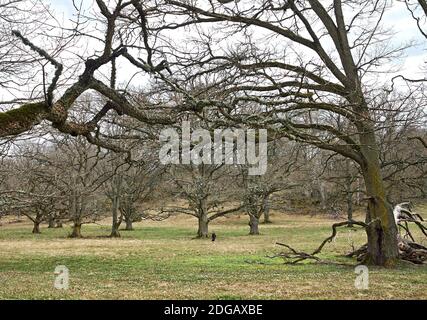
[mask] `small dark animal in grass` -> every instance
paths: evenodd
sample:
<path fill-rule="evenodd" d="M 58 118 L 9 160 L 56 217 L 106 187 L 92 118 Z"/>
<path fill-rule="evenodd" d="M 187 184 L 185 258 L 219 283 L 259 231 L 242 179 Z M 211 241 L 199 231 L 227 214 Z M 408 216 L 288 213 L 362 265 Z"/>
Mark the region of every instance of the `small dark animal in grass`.
<path fill-rule="evenodd" d="M 212 242 L 216 242 L 215 241 L 217 237 L 218 236 L 214 233 L 212 233 Z"/>

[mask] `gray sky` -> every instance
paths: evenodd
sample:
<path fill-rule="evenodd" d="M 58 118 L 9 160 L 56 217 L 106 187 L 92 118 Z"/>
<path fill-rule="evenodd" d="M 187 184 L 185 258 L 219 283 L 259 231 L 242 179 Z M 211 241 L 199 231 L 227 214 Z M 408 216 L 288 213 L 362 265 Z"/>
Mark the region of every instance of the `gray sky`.
<path fill-rule="evenodd" d="M 427 40 L 422 37 L 414 21 L 405 7 L 401 2 L 394 1 L 393 6 L 386 14 L 384 18 L 384 25 L 388 27 L 392 27 L 396 34 L 393 38 L 393 42 L 397 45 L 403 43 L 413 40 L 417 41 L 420 45 L 409 48 L 405 53 L 405 57 L 394 63 L 400 68 L 399 73 L 411 78 L 424 78 L 425 74 L 424 66 L 427 59 L 427 51 L 425 50 L 427 45 Z M 51 5 L 55 12 L 55 15 L 61 23 L 66 25 L 76 12 L 72 0 L 44 0 Z M 120 65 L 119 82 L 126 82 L 132 78 L 132 84 L 142 87 L 146 85 L 147 77 L 142 76 L 132 77 L 136 71 L 130 64 L 123 59 L 118 62 Z M 93 0 L 83 0 L 83 10 L 89 11 L 97 6 Z M 14 98 L 10 93 L 0 90 L 0 99 L 5 100 Z M 393 77 L 393 74 L 387 74 L 381 76 L 380 80 L 384 82 Z M 378 79 L 371 79 L 371 82 L 376 83 Z M 80 0 L 75 0 L 79 6 Z M 389 68 L 386 64 L 385 68 Z"/>
<path fill-rule="evenodd" d="M 402 73 L 415 77 L 424 77 L 423 72 L 420 68 L 427 59 L 427 54 L 426 47 L 427 41 L 420 34 L 414 21 L 407 10 L 404 4 L 400 2 L 394 1 L 393 6 L 386 14 L 384 20 L 384 24 L 389 27 L 392 27 L 396 34 L 394 41 L 397 44 L 403 43 L 412 40 L 416 41 L 419 45 L 408 49 L 401 64 Z M 56 12 L 63 14 L 64 18 L 70 18 L 75 11 L 72 0 L 46 0 L 49 1 Z M 94 0 L 83 0 L 83 7 L 87 10 L 91 8 L 94 4 Z M 75 1 L 79 3 L 81 1 Z"/>

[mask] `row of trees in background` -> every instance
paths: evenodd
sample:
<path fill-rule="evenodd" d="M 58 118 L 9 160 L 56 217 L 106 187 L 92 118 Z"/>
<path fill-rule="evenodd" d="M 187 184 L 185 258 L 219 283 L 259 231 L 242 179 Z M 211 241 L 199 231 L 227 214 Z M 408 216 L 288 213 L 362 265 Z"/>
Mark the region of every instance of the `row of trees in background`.
<path fill-rule="evenodd" d="M 345 198 L 350 216 L 354 200 L 367 206 L 365 227 L 368 241 L 365 262 L 383 266 L 394 265 L 399 257 L 397 228 L 390 203 L 402 197 L 425 194 L 425 113 L 424 78 L 410 79 L 397 73 L 395 64 L 411 44 L 396 40 L 384 18 L 396 7 L 407 13 L 424 37 L 425 1 L 352 1 L 330 0 L 185 1 L 177 0 L 148 1 L 96 0 L 93 7 L 84 9 L 84 2 L 73 1 L 74 18 L 62 25 L 42 0 L 0 0 L 0 85 L 11 99 L 4 99 L 5 112 L 0 113 L 0 137 L 6 138 L 29 134 L 33 137 L 40 124 L 67 136 L 60 139 L 70 143 L 60 145 L 69 156 L 58 165 L 48 152 L 46 158 L 58 175 L 46 183 L 46 192 L 27 185 L 21 202 L 18 189 L 13 194 L 3 193 L 7 201 L 14 199 L 22 210 L 35 198 L 47 207 L 46 194 L 66 203 L 68 219 L 74 223 L 73 235 L 79 236 L 81 224 L 97 215 L 102 201 L 93 196 L 110 179 L 107 196 L 112 203 L 114 236 L 121 218 L 120 209 L 125 201 L 119 191 L 124 180 L 121 169 L 95 174 L 97 165 L 108 158 L 106 150 L 121 154 L 132 167 L 139 163 L 148 163 L 144 157 L 157 147 L 145 145 L 164 127 L 175 127 L 188 118 L 195 119 L 209 128 L 240 128 L 267 129 L 270 142 L 279 141 L 280 148 L 270 152 L 279 155 L 270 170 L 271 178 L 266 181 L 262 178 L 226 180 L 221 173 L 236 177 L 248 168 L 225 167 L 166 168 L 176 197 L 188 201 L 184 211 L 199 218 L 199 236 L 204 236 L 211 219 L 245 208 L 251 218 L 251 232 L 255 233 L 260 214 L 267 211 L 273 194 L 291 188 L 295 194 L 298 188 L 319 198 L 320 209 L 327 207 L 333 193 L 337 199 Z M 82 150 L 67 151 L 72 141 L 100 147 L 82 158 Z M 242 189 L 243 200 L 225 192 Z M 61 165 L 66 164 L 68 176 L 61 176 Z M 171 208 L 162 208 L 161 213 L 167 215 Z M 82 107 L 81 102 L 89 99 L 90 103 Z M 49 190 L 56 182 L 60 187 Z"/>
<path fill-rule="evenodd" d="M 50 228 L 61 227 L 63 223 L 72 225 L 71 237 L 82 237 L 81 228 L 83 224 L 93 223 L 110 216 L 112 220 L 111 237 L 120 237 L 119 228 L 124 225 L 124 230 L 133 230 L 133 223 L 144 219 L 161 220 L 177 214 L 185 214 L 195 217 L 198 222 L 197 237 L 208 237 L 210 221 L 235 214 L 247 214 L 250 234 L 255 235 L 260 234 L 259 227 L 263 214 L 265 223 L 271 223 L 269 212 L 273 209 L 283 212 L 291 212 L 304 204 L 312 214 L 325 214 L 335 218 L 347 217 L 352 220 L 354 209 L 366 204 L 366 194 L 361 173 L 351 161 L 336 154 L 282 139 L 268 143 L 268 166 L 266 174 L 261 176 L 248 175 L 248 165 L 162 165 L 159 161 L 159 141 L 146 139 L 143 146 L 136 146 L 133 152 L 141 154 L 138 161 L 130 161 L 125 155 L 106 150 L 90 143 L 86 139 L 60 134 L 45 133 L 42 137 L 19 142 L 2 157 L 2 167 L 0 197 L 2 214 L 25 216 L 34 223 L 33 233 L 40 233 L 40 225 L 45 222 Z M 413 140 L 408 140 L 415 132 L 408 126 L 408 133 L 400 131 L 399 135 L 408 137 L 394 141 L 390 133 L 383 145 L 384 151 L 381 166 L 387 168 L 386 189 L 396 202 L 425 199 L 427 166 L 423 146 Z M 426 132 L 416 132 L 422 136 Z M 387 147 L 387 142 L 394 146 Z"/>

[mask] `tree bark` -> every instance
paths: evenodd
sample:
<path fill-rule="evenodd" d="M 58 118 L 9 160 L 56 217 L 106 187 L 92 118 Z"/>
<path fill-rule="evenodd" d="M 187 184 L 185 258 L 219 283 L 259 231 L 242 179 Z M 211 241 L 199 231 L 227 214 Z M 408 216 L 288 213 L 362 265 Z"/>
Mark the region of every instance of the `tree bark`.
<path fill-rule="evenodd" d="M 392 206 L 387 201 L 384 183 L 381 173 L 379 147 L 376 138 L 374 122 L 368 106 L 360 89 L 362 87 L 359 80 L 357 85 L 354 89 L 354 95 L 349 96 L 349 102 L 354 105 L 354 111 L 359 117 L 356 125 L 358 130 L 359 142 L 358 152 L 361 156 L 360 165 L 363 178 L 365 183 L 366 193 L 368 197 L 368 205 L 366 219 L 368 226 L 366 229 L 368 241 L 368 248 L 364 263 L 367 264 L 388 267 L 395 266 L 399 258 L 398 243 L 397 237 L 398 233 L 397 227 L 394 218 Z M 357 79 L 356 72 L 353 79 Z"/>
<path fill-rule="evenodd" d="M 125 219 L 126 225 L 125 230 L 127 231 L 131 231 L 135 230 L 133 228 L 133 222 L 131 218 L 127 218 Z"/>
<path fill-rule="evenodd" d="M 248 215 L 250 216 L 250 220 L 249 224 L 250 228 L 250 235 L 259 235 L 259 218 L 253 215 Z"/>
<path fill-rule="evenodd" d="M 362 166 L 362 171 L 365 182 L 366 190 L 369 198 L 366 221 L 369 225 L 367 229 L 368 245 L 368 252 L 364 263 L 369 264 L 390 267 L 395 265 L 398 259 L 398 252 L 397 229 L 394 219 L 392 207 L 386 201 L 384 184 L 381 176 L 379 159 L 375 137 L 373 132 L 360 135 L 361 145 L 361 150 L 364 157 L 364 163 Z"/>
<path fill-rule="evenodd" d="M 207 215 L 205 212 L 202 212 L 199 216 L 198 221 L 199 223 L 197 235 L 198 238 L 207 238 L 208 236 L 208 223 L 209 223 Z"/>
<path fill-rule="evenodd" d="M 35 234 L 41 234 L 40 227 L 40 222 L 38 221 L 34 221 L 33 224 L 33 228 L 32 233 Z"/>
<path fill-rule="evenodd" d="M 360 191 L 362 188 L 361 178 L 357 178 L 357 190 L 358 190 L 356 194 L 355 204 L 358 206 L 362 205 L 361 204 L 361 200 L 363 195 L 361 191 Z"/>
<path fill-rule="evenodd" d="M 119 229 L 120 225 L 119 221 L 118 220 L 119 199 L 119 198 L 115 196 L 113 199 L 112 204 L 112 230 L 110 236 L 110 237 L 115 238 L 120 237 Z"/>
<path fill-rule="evenodd" d="M 110 236 L 110 237 L 114 238 L 118 238 L 121 237 L 119 230 L 119 225 L 115 224 L 113 224 L 112 229 Z"/>
<path fill-rule="evenodd" d="M 320 182 L 319 185 L 319 190 L 321 201 L 321 206 L 323 210 L 326 210 L 327 206 L 327 196 L 324 183 L 322 182 Z"/>
<path fill-rule="evenodd" d="M 55 218 L 53 216 L 49 216 L 48 227 L 49 228 L 54 228 L 56 227 Z"/>
<path fill-rule="evenodd" d="M 265 224 L 269 224 L 273 222 L 271 220 L 270 217 L 270 204 L 269 197 L 266 197 L 264 200 L 264 222 Z"/>
<path fill-rule="evenodd" d="M 347 217 L 348 221 L 352 221 L 353 219 L 353 200 L 352 185 L 352 181 L 350 165 L 350 159 L 346 159 L 346 176 L 347 174 L 346 181 L 346 192 L 347 212 Z M 351 228 L 353 227 L 353 223 L 349 223 L 348 227 Z"/>
<path fill-rule="evenodd" d="M 78 223 L 75 223 L 73 226 L 72 234 L 69 236 L 72 238 L 81 238 L 82 236 L 81 231 L 81 227 L 82 225 Z"/>
<path fill-rule="evenodd" d="M 353 194 L 349 193 L 347 195 L 347 217 L 348 221 L 352 221 L 353 219 L 353 208 L 352 195 Z M 351 223 L 349 223 L 348 227 L 353 227 L 353 224 Z"/>

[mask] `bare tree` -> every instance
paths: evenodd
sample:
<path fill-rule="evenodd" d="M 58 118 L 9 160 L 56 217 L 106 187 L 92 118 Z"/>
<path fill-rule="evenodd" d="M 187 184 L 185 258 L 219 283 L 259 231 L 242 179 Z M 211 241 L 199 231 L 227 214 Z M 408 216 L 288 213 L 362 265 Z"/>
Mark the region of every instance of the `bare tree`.
<path fill-rule="evenodd" d="M 147 154 L 137 162 L 130 164 L 122 157 L 114 156 L 107 160 L 109 168 L 108 170 L 110 177 L 105 183 L 106 194 L 111 202 L 113 218 L 111 237 L 120 237 L 119 228 L 123 221 L 126 223 L 125 230 L 129 231 L 133 230 L 133 222 L 141 221 L 143 219 L 157 219 L 148 213 L 151 209 L 144 206 L 146 202 L 152 195 L 154 189 L 161 180 L 163 169 L 159 167 L 157 153 L 153 150 L 149 151 L 146 147 L 143 152 Z"/>
<path fill-rule="evenodd" d="M 292 142 L 284 143 L 284 141 L 276 140 L 270 144 L 268 149 L 269 157 L 269 162 L 266 174 L 261 176 L 249 176 L 247 166 L 241 166 L 241 174 L 243 191 L 242 193 L 243 197 L 242 201 L 245 205 L 246 210 L 250 220 L 249 224 L 250 228 L 250 235 L 259 235 L 259 220 L 264 213 L 265 218 L 264 223 L 272 223 L 269 217 L 270 201 L 270 197 L 275 193 L 285 190 L 290 190 L 300 185 L 293 179 L 301 166 L 299 162 L 299 146 Z"/>
<path fill-rule="evenodd" d="M 128 93 L 131 89 L 131 83 L 117 83 L 117 65 L 119 58 L 128 61 L 134 68 L 135 74 L 144 73 L 148 75 L 156 75 L 170 68 L 160 52 L 150 47 L 150 35 L 147 31 L 148 17 L 150 10 L 138 1 L 119 1 L 115 4 L 101 0 L 97 0 L 94 13 L 83 17 L 80 9 L 76 6 L 76 16 L 69 28 L 59 26 L 55 21 L 49 21 L 50 16 L 47 11 L 43 19 L 39 19 L 53 36 L 49 38 L 43 34 L 37 37 L 26 30 L 20 30 L 21 24 L 10 23 L 0 30 L 21 44 L 17 50 L 20 59 L 12 62 L 10 69 L 22 65 L 21 60 L 30 61 L 31 70 L 44 70 L 49 67 L 51 71 L 50 76 L 46 77 L 44 71 L 40 77 L 32 77 L 33 81 L 40 81 L 33 85 L 32 92 L 37 90 L 40 94 L 15 101 L 11 103 L 8 111 L 0 113 L 0 137 L 17 135 L 28 131 L 44 120 L 63 133 L 82 136 L 91 142 L 115 151 L 124 151 L 111 140 L 97 134 L 101 120 L 111 111 L 132 117 L 146 123 L 172 124 L 173 120 L 170 114 L 158 112 L 153 115 L 143 109 L 140 100 L 135 100 Z M 95 105 L 89 114 L 76 120 L 72 117 L 76 101 L 91 89 L 108 100 L 102 107 Z M 72 46 L 79 41 L 89 41 L 94 45 L 94 50 L 88 50 L 86 57 L 82 56 L 78 46 Z M 44 38 L 46 46 L 53 43 L 60 43 L 54 49 L 42 48 L 31 41 L 40 37 Z M 114 70 L 107 79 L 101 77 L 105 67 Z M 76 53 L 77 59 L 70 59 L 69 51 Z M 15 87 L 20 88 L 24 84 L 15 79 Z M 21 5 L 26 6 L 31 1 L 23 0 Z M 26 11 L 31 15 L 36 13 L 30 9 Z M 13 1 L 5 6 L 13 8 Z M 29 103 L 18 104 L 23 100 Z M 160 60 L 157 65 L 154 60 Z M 140 31 L 134 34 L 135 29 Z M 6 57 L 10 51 L 6 51 Z M 145 57 L 139 56 L 145 53 Z"/>
<path fill-rule="evenodd" d="M 33 222 L 33 228 L 32 232 L 35 234 L 40 234 L 40 224 L 45 221 L 57 211 L 60 209 L 63 199 L 53 183 L 49 174 L 48 163 L 43 159 L 42 152 L 49 149 L 42 150 L 41 144 L 35 143 L 27 143 L 10 155 L 10 166 L 4 168 L 7 177 L 3 194 L 4 205 L 7 211 L 18 213 L 25 216 Z"/>
<path fill-rule="evenodd" d="M 285 137 L 337 153 L 354 161 L 359 167 L 365 183 L 368 206 L 366 222 L 368 249 L 365 262 L 385 266 L 394 265 L 398 257 L 397 229 L 387 195 L 380 160 L 380 149 L 377 132 L 382 124 L 376 117 L 377 106 L 373 101 L 384 89 L 379 80 L 371 81 L 386 63 L 399 55 L 402 50 L 387 45 L 388 34 L 381 23 L 390 1 L 317 1 L 257 1 L 250 5 L 222 1 L 218 2 L 167 0 L 155 4 L 136 0 L 111 2 L 96 0 L 93 13 L 83 16 L 78 8 L 71 28 L 53 27 L 48 14 L 40 21 L 38 30 L 48 30 L 55 36 L 47 37 L 45 33 L 35 34 L 18 23 L 3 22 L 1 30 L 7 37 L 4 53 L 9 58 L 8 48 L 13 47 L 20 59 L 11 59 L 11 67 L 24 65 L 40 74 L 29 81 L 14 77 L 15 88 L 30 87 L 25 98 L 7 104 L 7 111 L 0 113 L 0 137 L 14 136 L 27 132 L 42 122 L 46 122 L 63 133 L 83 137 L 93 144 L 132 156 L 128 150 L 123 150 L 114 138 L 104 132 L 106 115 L 113 112 L 149 125 L 174 125 L 183 113 L 192 113 L 216 125 L 235 127 L 268 128 L 271 139 Z M 161 94 L 140 98 L 132 90 L 132 78 L 128 83 L 117 81 L 121 70 L 117 65 L 122 60 L 130 64 L 137 75 L 142 73 L 152 78 L 167 90 L 177 93 L 182 99 L 165 103 Z M 76 103 L 90 89 L 107 101 L 101 105 L 94 105 L 84 115 L 75 119 Z M 207 83 L 216 93 L 207 97 L 193 92 L 200 83 Z M 81 53 L 75 44 L 89 39 L 95 48 Z M 189 47 L 183 30 L 190 30 L 197 38 Z M 182 31 L 175 42 L 164 33 Z M 14 9 L 13 1 L 4 3 L 6 9 Z M 43 48 L 35 43 L 40 39 L 45 39 Z M 347 125 L 342 127 L 338 118 L 346 119 Z M 75 52 L 75 59 L 69 59 L 69 52 Z M 237 35 L 243 40 L 235 41 Z"/>
<path fill-rule="evenodd" d="M 175 187 L 172 192 L 175 198 L 175 202 L 184 200 L 186 204 L 182 204 L 164 207 L 161 211 L 187 214 L 196 217 L 198 221 L 198 225 L 197 238 L 204 238 L 208 237 L 209 233 L 208 227 L 210 222 L 226 215 L 234 213 L 244 208 L 244 205 L 234 203 L 238 202 L 238 198 L 233 202 L 232 187 L 222 180 L 226 175 L 226 168 L 222 165 L 213 165 L 199 164 L 201 165 L 171 166 L 168 171 L 168 174 Z"/>
<path fill-rule="evenodd" d="M 392 207 L 387 201 L 381 170 L 376 132 L 375 111 L 369 103 L 377 88 L 369 87 L 365 79 L 377 70 L 376 66 L 386 63 L 400 53 L 400 48 L 388 47 L 385 43 L 388 34 L 381 26 L 381 20 L 388 7 L 388 1 L 358 1 L 356 6 L 350 10 L 353 3 L 338 0 L 323 2 L 318 1 L 256 2 L 252 7 L 215 3 L 207 7 L 200 0 L 192 3 L 175 0 L 167 0 L 163 12 L 167 16 L 166 8 L 172 4 L 174 14 L 182 17 L 181 21 L 167 26 L 171 29 L 211 23 L 217 28 L 210 32 L 207 28 L 199 32 L 200 41 L 206 50 L 178 58 L 181 64 L 195 69 L 192 75 L 193 81 L 206 73 L 216 74 L 216 86 L 221 100 L 210 101 L 209 105 L 218 109 L 230 123 L 243 123 L 255 127 L 269 127 L 272 133 L 338 153 L 351 159 L 359 165 L 365 182 L 368 203 L 367 220 L 368 253 L 365 262 L 383 266 L 394 265 L 398 257 L 397 230 L 392 218 Z M 226 38 L 227 31 L 238 33 L 245 42 L 238 42 L 228 51 L 214 46 Z M 346 131 L 324 120 L 324 114 L 347 119 L 352 126 Z M 256 114 L 244 112 L 248 102 L 257 104 L 259 108 Z M 176 85 L 182 88 L 190 78 Z M 257 30 L 264 35 L 258 38 L 253 30 Z M 276 39 L 269 44 L 262 39 Z"/>
<path fill-rule="evenodd" d="M 112 220 L 112 229 L 110 237 L 120 237 L 119 228 L 121 224 L 122 220 L 122 216 L 119 217 L 119 210 L 121 203 L 121 199 L 123 192 L 122 184 L 123 182 L 122 175 L 117 170 L 121 170 L 117 165 L 117 159 L 111 159 L 108 164 L 109 168 L 107 169 L 112 169 L 111 176 L 106 183 L 106 189 L 105 193 L 111 202 Z M 121 163 L 120 166 L 124 166 Z"/>
<path fill-rule="evenodd" d="M 160 168 L 157 161 L 147 161 L 147 162 L 133 167 L 124 173 L 123 182 L 124 193 L 120 207 L 121 212 L 125 221 L 125 230 L 129 231 L 133 230 L 133 222 L 141 221 L 145 219 L 158 220 L 163 220 L 168 217 L 160 215 L 161 216 L 150 215 L 151 208 L 146 203 L 152 196 L 154 190 L 161 180 L 163 173 L 163 168 Z"/>
<path fill-rule="evenodd" d="M 82 237 L 81 228 L 83 224 L 92 223 L 99 219 L 104 213 L 105 207 L 100 192 L 100 188 L 107 178 L 104 174 L 97 174 L 96 168 L 101 160 L 105 157 L 101 151 L 80 137 L 74 138 L 65 136 L 55 139 L 56 147 L 56 152 L 50 155 L 50 160 L 51 170 L 56 172 L 56 181 L 55 186 L 61 191 L 65 198 L 67 203 L 67 210 L 66 219 L 73 223 L 73 228 L 70 236 L 74 238 Z"/>

